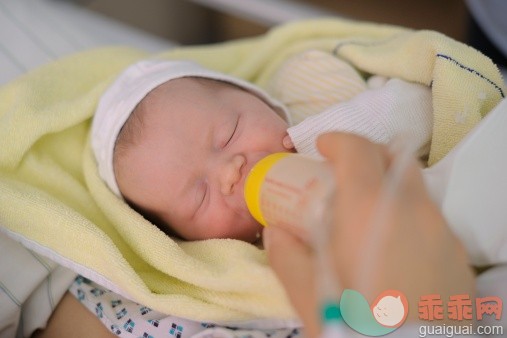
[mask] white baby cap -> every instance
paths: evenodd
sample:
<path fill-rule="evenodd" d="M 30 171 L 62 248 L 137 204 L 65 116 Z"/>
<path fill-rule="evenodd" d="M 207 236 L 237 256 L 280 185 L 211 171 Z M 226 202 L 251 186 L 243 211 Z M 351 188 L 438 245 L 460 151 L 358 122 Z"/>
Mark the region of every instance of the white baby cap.
<path fill-rule="evenodd" d="M 122 72 L 103 94 L 98 104 L 92 124 L 91 139 L 92 148 L 97 162 L 99 174 L 109 187 L 118 197 L 122 197 L 116 180 L 113 168 L 113 154 L 116 140 L 121 129 L 136 106 L 147 94 L 161 84 L 174 79 L 185 77 L 194 77 L 207 78 L 227 82 L 252 92 L 268 104 L 285 120 L 290 123 L 290 119 L 284 106 L 272 98 L 260 88 L 240 79 L 207 69 L 194 62 L 188 61 L 177 61 L 150 59 L 135 63 Z"/>

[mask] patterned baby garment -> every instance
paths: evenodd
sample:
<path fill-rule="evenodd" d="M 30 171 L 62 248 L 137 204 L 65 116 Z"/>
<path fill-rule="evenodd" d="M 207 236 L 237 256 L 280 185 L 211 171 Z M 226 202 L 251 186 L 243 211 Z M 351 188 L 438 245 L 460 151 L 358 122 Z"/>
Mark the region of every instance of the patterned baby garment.
<path fill-rule="evenodd" d="M 200 322 L 163 314 L 125 298 L 79 275 L 69 290 L 88 310 L 95 314 L 100 321 L 115 335 L 125 338 L 188 338 L 192 337 L 199 338 L 215 337 L 232 338 L 298 338 L 303 337 L 301 330 L 297 328 L 293 328 L 273 330 L 257 330 L 217 325 L 213 323 Z"/>

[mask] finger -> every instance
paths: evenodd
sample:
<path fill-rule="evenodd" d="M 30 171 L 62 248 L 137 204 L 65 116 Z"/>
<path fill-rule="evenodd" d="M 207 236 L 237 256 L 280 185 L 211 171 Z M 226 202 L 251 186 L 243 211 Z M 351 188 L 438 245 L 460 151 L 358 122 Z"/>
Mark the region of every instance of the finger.
<path fill-rule="evenodd" d="M 388 163 L 387 151 L 384 146 L 373 143 L 362 137 L 356 135 L 344 133 L 331 133 L 320 136 L 317 140 L 317 147 L 323 156 L 333 164 L 333 168 L 339 189 L 345 193 L 351 193 L 359 197 L 367 191 L 378 191 L 383 179 Z"/>
<path fill-rule="evenodd" d="M 294 307 L 305 324 L 305 331 L 309 337 L 317 337 L 319 330 L 319 321 L 317 303 L 317 296 L 314 275 L 314 260 L 311 249 L 298 239 L 289 233 L 281 229 L 274 227 L 267 227 L 264 231 L 263 236 L 264 244 L 270 264 L 284 287 Z"/>
<path fill-rule="evenodd" d="M 283 139 L 282 143 L 283 143 L 284 148 L 288 150 L 294 149 L 294 144 L 290 136 L 288 135 L 286 135 Z"/>
<path fill-rule="evenodd" d="M 350 246 L 357 239 L 365 235 L 367 226 L 371 221 L 372 211 L 377 201 L 383 182 L 389 159 L 385 147 L 373 143 L 357 135 L 342 133 L 330 133 L 319 137 L 316 144 L 322 155 L 328 159 L 331 164 L 336 182 L 337 191 L 335 197 L 335 205 L 334 212 L 335 222 L 341 226 L 334 228 L 332 237 L 340 237 L 347 238 L 347 242 Z"/>
<path fill-rule="evenodd" d="M 342 269 L 353 271 L 362 258 L 362 254 L 358 252 L 356 246 L 362 244 L 369 234 L 369 228 L 383 183 L 389 160 L 386 148 L 355 135 L 342 133 L 331 133 L 318 137 L 317 146 L 322 155 L 328 159 L 332 166 L 336 181 L 337 190 L 334 203 L 334 222 L 337 226 L 333 227 L 330 236 L 332 242 L 338 247 L 340 252 L 347 253 L 347 260 L 340 261 L 337 265 Z M 343 275 L 343 283 L 348 283 L 351 276 Z"/>

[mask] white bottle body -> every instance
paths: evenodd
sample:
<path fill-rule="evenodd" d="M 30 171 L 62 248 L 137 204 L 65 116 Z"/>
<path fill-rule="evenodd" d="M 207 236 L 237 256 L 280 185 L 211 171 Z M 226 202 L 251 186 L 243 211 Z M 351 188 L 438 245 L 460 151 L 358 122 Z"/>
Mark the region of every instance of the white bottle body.
<path fill-rule="evenodd" d="M 331 216 L 332 209 L 329 204 L 335 190 L 335 184 L 333 175 L 326 162 L 314 159 L 304 155 L 289 153 L 285 154 L 276 154 L 261 161 L 252 169 L 245 186 L 245 196 L 252 215 L 263 225 L 281 227 L 305 237 L 309 234 L 307 230 Z"/>

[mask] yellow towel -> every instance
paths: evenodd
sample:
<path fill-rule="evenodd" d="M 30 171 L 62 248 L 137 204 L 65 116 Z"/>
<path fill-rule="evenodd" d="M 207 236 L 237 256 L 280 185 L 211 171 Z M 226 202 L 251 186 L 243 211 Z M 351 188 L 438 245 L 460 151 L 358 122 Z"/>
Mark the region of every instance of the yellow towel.
<path fill-rule="evenodd" d="M 22 77 L 0 89 L 0 223 L 7 232 L 31 248 L 48 255 L 59 263 L 71 267 L 80 273 L 159 311 L 196 320 L 217 321 L 232 321 L 271 318 L 292 318 L 294 313 L 280 285 L 268 266 L 264 252 L 247 243 L 231 240 L 211 240 L 196 242 L 177 242 L 170 239 L 116 198 L 99 178 L 89 144 L 88 135 L 90 120 L 100 95 L 116 74 L 127 65 L 147 56 L 144 52 L 126 48 L 109 48 L 82 53 L 43 67 Z M 436 118 L 435 137 L 444 146 L 433 154 L 435 161 L 501 99 L 504 89 L 498 70 L 489 60 L 475 51 L 436 33 L 411 31 L 396 27 L 331 19 L 298 22 L 281 26 L 260 37 L 209 46 L 183 47 L 163 53 L 160 57 L 193 59 L 209 67 L 264 85 L 283 60 L 297 53 L 310 48 L 336 52 L 358 68 L 365 71 L 433 85 Z M 447 135 L 446 128 L 457 123 L 459 128 Z"/>
<path fill-rule="evenodd" d="M 339 45 L 335 50 L 337 54 L 349 60 L 358 68 L 369 73 L 401 78 L 410 81 L 421 83 L 432 87 L 434 117 L 433 132 L 428 164 L 432 165 L 444 157 L 478 122 L 482 118 L 504 98 L 506 91 L 504 82 L 498 68 L 486 57 L 474 49 L 438 33 L 429 31 L 403 33 L 381 41 L 352 39 Z"/>

